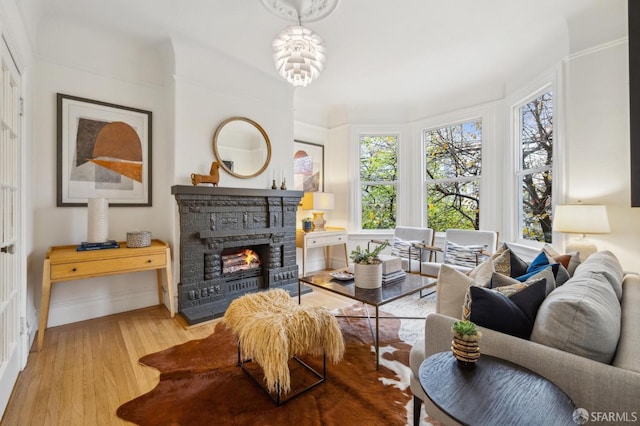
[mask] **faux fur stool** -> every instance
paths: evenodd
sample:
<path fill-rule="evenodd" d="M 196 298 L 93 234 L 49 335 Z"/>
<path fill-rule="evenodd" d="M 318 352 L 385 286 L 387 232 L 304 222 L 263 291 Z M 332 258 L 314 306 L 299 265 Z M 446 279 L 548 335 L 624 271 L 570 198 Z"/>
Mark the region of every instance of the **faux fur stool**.
<path fill-rule="evenodd" d="M 244 295 L 232 302 L 227 309 L 223 319 L 226 324 L 239 339 L 239 365 L 243 368 L 243 363 L 253 360 L 263 369 L 266 386 L 265 390 L 278 406 L 281 402 L 280 395 L 289 393 L 291 389 L 290 371 L 288 363 L 291 357 L 322 379 L 292 396 L 288 400 L 324 381 L 325 374 L 320 375 L 296 357 L 300 355 L 324 355 L 325 359 L 323 363 L 326 370 L 326 357 L 335 364 L 342 359 L 344 351 L 344 341 L 336 319 L 327 308 L 321 307 L 299 305 L 281 288 Z M 244 368 L 242 369 L 259 383 L 251 373 Z M 277 400 L 272 396 L 275 392 Z"/>

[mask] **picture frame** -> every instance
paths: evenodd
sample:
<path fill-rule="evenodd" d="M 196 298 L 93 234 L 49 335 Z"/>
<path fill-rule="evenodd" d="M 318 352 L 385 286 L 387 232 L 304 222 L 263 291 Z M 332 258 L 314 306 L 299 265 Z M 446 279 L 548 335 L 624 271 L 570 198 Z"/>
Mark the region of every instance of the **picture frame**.
<path fill-rule="evenodd" d="M 57 207 L 87 206 L 88 198 L 106 198 L 110 206 L 119 207 L 152 207 L 152 112 L 135 108 L 58 93 L 57 98 Z"/>
<path fill-rule="evenodd" d="M 293 148 L 294 176 L 294 182 L 293 189 L 308 192 L 324 192 L 324 145 L 296 140 L 294 140 Z"/>

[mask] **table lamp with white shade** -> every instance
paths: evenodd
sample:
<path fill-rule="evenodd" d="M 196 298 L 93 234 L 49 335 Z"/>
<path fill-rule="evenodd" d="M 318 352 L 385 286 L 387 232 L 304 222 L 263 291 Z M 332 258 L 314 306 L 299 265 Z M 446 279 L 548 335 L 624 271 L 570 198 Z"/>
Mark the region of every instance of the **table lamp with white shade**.
<path fill-rule="evenodd" d="M 326 220 L 324 218 L 324 211 L 334 209 L 334 194 L 325 192 L 305 192 L 301 204 L 303 210 L 313 210 L 313 217 L 314 231 L 325 231 Z"/>
<path fill-rule="evenodd" d="M 577 204 L 575 205 L 560 205 L 556 206 L 553 219 L 553 231 L 567 233 L 572 233 L 581 234 L 581 238 L 570 240 L 566 251 L 570 252 L 579 251 L 581 261 L 583 261 L 589 256 L 597 251 L 595 244 L 586 238 L 584 234 L 602 234 L 609 233 L 610 230 L 606 206 L 602 205 L 591 205 Z"/>

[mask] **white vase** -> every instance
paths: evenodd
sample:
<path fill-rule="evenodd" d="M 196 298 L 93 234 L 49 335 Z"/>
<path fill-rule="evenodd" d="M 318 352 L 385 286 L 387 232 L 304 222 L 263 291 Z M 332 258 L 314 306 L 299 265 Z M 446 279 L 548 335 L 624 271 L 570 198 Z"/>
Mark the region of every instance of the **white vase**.
<path fill-rule="evenodd" d="M 371 289 L 380 288 L 382 284 L 382 263 L 372 264 L 362 264 L 354 263 L 354 279 L 356 287 Z"/>
<path fill-rule="evenodd" d="M 108 206 L 109 208 L 108 200 L 104 198 L 90 198 L 88 201 L 88 219 L 87 242 L 98 243 L 107 241 L 108 237 Z"/>

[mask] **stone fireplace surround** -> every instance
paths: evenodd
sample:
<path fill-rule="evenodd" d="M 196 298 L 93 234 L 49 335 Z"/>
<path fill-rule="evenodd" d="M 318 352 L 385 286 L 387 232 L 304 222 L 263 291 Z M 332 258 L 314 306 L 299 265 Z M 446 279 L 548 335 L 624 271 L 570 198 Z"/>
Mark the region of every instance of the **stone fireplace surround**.
<path fill-rule="evenodd" d="M 222 316 L 231 302 L 240 295 L 272 288 L 283 288 L 292 295 L 297 295 L 298 267 L 296 263 L 296 211 L 303 195 L 303 191 L 271 190 L 177 185 L 170 188 L 178 204 L 180 220 L 180 279 L 178 285 L 178 312 L 191 325 Z M 231 274 L 226 276 L 222 274 L 221 255 L 224 250 L 250 248 L 259 254 L 261 261 L 261 275 L 245 277 L 241 274 Z"/>

